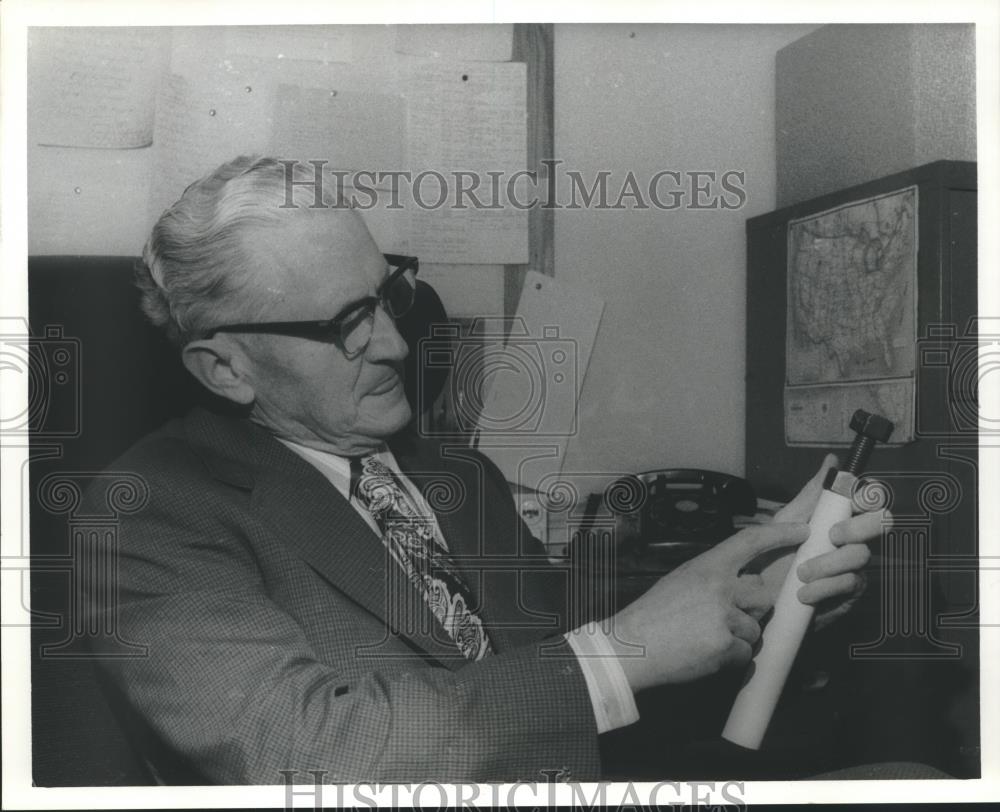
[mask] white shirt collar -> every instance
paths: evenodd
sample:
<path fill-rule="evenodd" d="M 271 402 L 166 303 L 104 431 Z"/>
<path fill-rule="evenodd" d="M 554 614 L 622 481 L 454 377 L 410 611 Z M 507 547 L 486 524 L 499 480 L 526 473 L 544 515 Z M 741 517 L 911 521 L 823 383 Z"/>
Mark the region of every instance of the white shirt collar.
<path fill-rule="evenodd" d="M 314 448 L 289 440 L 279 437 L 280 442 L 321 471 L 345 498 L 349 498 L 350 480 L 351 476 L 350 467 L 350 458 L 327 451 Z M 400 472 L 398 464 L 387 446 L 383 445 L 372 454 L 396 473 Z"/>

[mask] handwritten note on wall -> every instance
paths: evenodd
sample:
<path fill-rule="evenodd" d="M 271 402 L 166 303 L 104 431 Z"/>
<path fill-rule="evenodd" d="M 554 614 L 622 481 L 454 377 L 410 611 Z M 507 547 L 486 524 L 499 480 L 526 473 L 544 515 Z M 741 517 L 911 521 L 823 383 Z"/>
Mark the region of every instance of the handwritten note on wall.
<path fill-rule="evenodd" d="M 413 250 L 430 261 L 450 263 L 523 263 L 528 261 L 528 216 L 507 199 L 509 181 L 527 165 L 526 106 L 526 66 L 522 63 L 430 63 L 416 69 L 406 87 L 408 114 L 407 119 L 408 163 L 415 176 L 421 172 L 438 172 L 446 178 L 444 184 L 432 175 L 425 176 L 426 184 L 415 189 L 420 205 L 411 208 L 411 243 Z M 467 189 L 475 182 L 478 205 L 467 196 L 458 201 L 456 172 L 475 174 L 475 180 L 466 182 Z M 437 206 L 443 186 L 448 188 L 444 202 Z"/>
<path fill-rule="evenodd" d="M 44 145 L 101 148 L 136 148 L 150 145 L 153 139 L 155 86 L 167 56 L 168 40 L 155 28 L 39 28 L 31 30 L 29 40 L 29 107 L 33 142 Z"/>
<path fill-rule="evenodd" d="M 195 84 L 183 76 L 171 75 L 162 85 L 157 100 L 156 123 L 156 140 L 153 152 L 153 184 L 150 195 L 150 215 L 154 219 L 177 200 L 188 185 L 220 164 L 241 154 L 262 153 L 266 146 L 269 128 L 270 102 L 259 98 L 263 91 L 247 83 L 247 79 L 237 74 L 229 74 L 209 83 L 211 87 Z"/>
<path fill-rule="evenodd" d="M 282 83 L 277 90 L 271 145 L 272 153 L 300 161 L 326 160 L 330 169 L 377 173 L 400 170 L 403 164 L 403 140 L 404 118 L 402 99 L 395 95 L 352 92 L 334 88 L 301 87 Z"/>

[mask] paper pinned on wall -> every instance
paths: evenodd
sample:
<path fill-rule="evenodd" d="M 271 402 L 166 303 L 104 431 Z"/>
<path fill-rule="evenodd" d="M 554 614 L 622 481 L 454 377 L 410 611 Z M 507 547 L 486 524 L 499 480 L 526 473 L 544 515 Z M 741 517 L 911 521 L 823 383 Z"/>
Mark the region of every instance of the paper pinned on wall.
<path fill-rule="evenodd" d="M 417 67 L 406 86 L 408 165 L 413 174 L 414 205 L 411 209 L 411 244 L 417 254 L 430 262 L 486 264 L 518 264 L 528 262 L 528 213 L 511 204 L 507 196 L 509 181 L 519 172 L 523 173 L 527 164 L 526 97 L 526 66 L 522 63 L 488 64 L 431 63 Z M 467 195 L 459 199 L 458 184 L 472 191 L 478 204 Z"/>
<path fill-rule="evenodd" d="M 146 207 L 151 167 L 147 150 L 103 150 L 90 152 L 83 161 L 78 150 L 72 148 L 28 146 L 28 166 L 28 255 L 83 254 L 133 256 L 138 255 L 149 232 Z M 51 171 L 53 166 L 60 167 L 58 172 Z"/>
<path fill-rule="evenodd" d="M 350 27 L 331 25 L 282 25 L 278 26 L 238 26 L 226 27 L 224 37 L 226 54 L 250 56 L 266 59 L 288 59 L 327 62 L 350 62 L 352 57 Z"/>
<path fill-rule="evenodd" d="M 372 173 L 358 179 L 375 188 L 386 188 L 389 182 L 386 175 L 380 180 L 378 174 L 401 170 L 403 166 L 403 143 L 404 111 L 401 97 L 387 94 L 361 93 L 328 88 L 309 87 L 281 84 L 277 89 L 271 145 L 271 153 L 299 161 L 326 160 L 328 169 Z"/>
<path fill-rule="evenodd" d="M 527 271 L 516 315 L 503 350 L 488 361 L 490 368 L 483 370 L 483 379 L 488 381 L 478 425 L 477 445 L 501 470 L 509 482 L 525 488 L 536 489 L 543 480 L 560 472 L 568 441 L 578 430 L 578 401 L 605 303 L 586 290 L 560 283 L 540 273 Z"/>
<path fill-rule="evenodd" d="M 511 60 L 513 37 L 513 24 L 461 24 L 443 25 L 429 24 L 425 25 L 397 25 L 395 50 L 402 54 L 443 58 L 455 61 L 479 61 L 502 62 Z"/>
<path fill-rule="evenodd" d="M 270 129 L 271 101 L 265 92 L 248 84 L 238 74 L 228 74 L 197 85 L 178 75 L 169 75 L 158 92 L 150 204 L 151 222 L 177 200 L 188 185 L 219 165 L 241 154 L 258 154 L 264 151 Z"/>
<path fill-rule="evenodd" d="M 498 210 L 455 210 L 447 202 L 439 208 L 424 208 L 414 205 L 410 206 L 410 241 L 415 253 L 433 262 L 456 264 L 525 264 L 528 260 L 527 231 L 527 213 L 506 207 Z M 424 193 L 432 202 L 438 195 L 437 186 L 429 182 Z"/>
<path fill-rule="evenodd" d="M 169 54 L 169 30 L 142 28 L 44 28 L 31 31 L 29 53 L 31 85 L 30 123 L 33 141 L 39 145 L 120 149 L 150 146 L 153 139 L 155 90 L 157 80 Z"/>
<path fill-rule="evenodd" d="M 397 76 L 383 65 L 374 66 L 358 63 L 305 61 L 296 59 L 266 59 L 249 55 L 233 55 L 219 61 L 225 70 L 245 75 L 249 81 L 268 87 L 277 96 L 278 85 L 296 85 L 302 87 L 324 88 L 371 94 L 400 95 L 399 87 L 401 82 Z M 189 78 L 198 78 L 188 73 Z M 184 74 L 185 70 L 175 71 Z"/>
<path fill-rule="evenodd" d="M 406 85 L 410 158 L 415 170 L 419 161 L 438 171 L 457 169 L 478 171 L 501 170 L 513 173 L 526 167 L 526 65 L 522 63 L 493 64 L 427 63 L 415 69 Z"/>

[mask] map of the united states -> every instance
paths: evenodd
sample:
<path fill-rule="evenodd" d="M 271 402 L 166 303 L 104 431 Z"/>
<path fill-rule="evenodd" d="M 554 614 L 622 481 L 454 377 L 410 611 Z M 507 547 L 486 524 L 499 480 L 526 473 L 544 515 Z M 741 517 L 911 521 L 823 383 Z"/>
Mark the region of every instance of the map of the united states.
<path fill-rule="evenodd" d="M 884 379 L 912 375 L 914 360 L 913 327 L 914 311 L 915 189 L 911 189 L 833 210 L 789 225 L 788 302 L 788 385 Z"/>

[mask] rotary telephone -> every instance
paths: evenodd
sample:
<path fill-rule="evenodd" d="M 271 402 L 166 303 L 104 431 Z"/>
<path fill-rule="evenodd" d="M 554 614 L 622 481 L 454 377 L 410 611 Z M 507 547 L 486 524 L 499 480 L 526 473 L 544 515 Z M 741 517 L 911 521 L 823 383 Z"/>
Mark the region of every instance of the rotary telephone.
<path fill-rule="evenodd" d="M 644 485 L 645 492 L 644 499 L 634 512 L 639 543 L 651 544 L 686 542 L 714 544 L 733 534 L 735 530 L 732 519 L 734 515 L 754 515 L 757 510 L 756 497 L 748 481 L 727 474 L 697 469 L 666 469 L 635 474 L 635 478 Z"/>
<path fill-rule="evenodd" d="M 746 480 L 722 473 L 697 469 L 662 469 L 634 474 L 617 480 L 602 493 L 593 494 L 588 498 L 583 521 L 573 539 L 573 543 L 586 545 L 601 522 L 599 517 L 613 514 L 616 526 L 615 541 L 620 553 L 631 559 L 656 560 L 665 563 L 678 563 L 731 536 L 736 531 L 732 520 L 735 515 L 754 516 L 757 511 L 757 501 L 752 487 Z"/>

